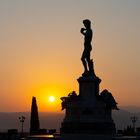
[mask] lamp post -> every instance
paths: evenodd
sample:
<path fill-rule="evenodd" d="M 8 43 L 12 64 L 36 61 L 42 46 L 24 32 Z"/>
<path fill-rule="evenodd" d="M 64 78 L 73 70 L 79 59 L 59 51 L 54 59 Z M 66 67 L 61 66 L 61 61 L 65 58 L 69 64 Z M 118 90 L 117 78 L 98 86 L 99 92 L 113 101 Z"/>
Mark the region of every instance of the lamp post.
<path fill-rule="evenodd" d="M 134 131 L 135 133 L 135 124 L 137 120 L 137 117 L 135 115 L 130 118 L 132 122 Z"/>
<path fill-rule="evenodd" d="M 23 135 L 23 126 L 25 119 L 25 118 L 26 117 L 23 116 L 19 117 L 19 118 L 21 125 L 21 138 Z"/>

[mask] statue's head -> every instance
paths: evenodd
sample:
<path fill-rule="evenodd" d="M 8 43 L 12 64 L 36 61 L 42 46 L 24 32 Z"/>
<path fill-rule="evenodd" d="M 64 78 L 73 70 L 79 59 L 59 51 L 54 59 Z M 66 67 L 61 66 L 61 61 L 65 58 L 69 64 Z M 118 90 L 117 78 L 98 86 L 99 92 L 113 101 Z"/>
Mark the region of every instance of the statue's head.
<path fill-rule="evenodd" d="M 89 19 L 85 19 L 84 21 L 83 19 L 83 23 L 86 28 L 90 28 L 91 26 L 91 21 Z"/>

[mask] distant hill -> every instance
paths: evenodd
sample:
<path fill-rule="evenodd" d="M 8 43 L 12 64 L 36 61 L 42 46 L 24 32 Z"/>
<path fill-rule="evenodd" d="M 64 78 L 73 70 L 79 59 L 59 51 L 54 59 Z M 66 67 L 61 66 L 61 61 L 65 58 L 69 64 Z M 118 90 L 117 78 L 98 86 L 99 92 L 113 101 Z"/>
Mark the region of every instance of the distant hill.
<path fill-rule="evenodd" d="M 139 113 L 140 111 L 140 107 L 132 106 L 122 106 L 121 109 L 125 110 L 132 113 Z"/>
<path fill-rule="evenodd" d="M 135 115 L 137 118 L 136 127 L 140 127 L 140 107 L 130 106 L 121 106 L 119 111 L 113 111 L 113 118 L 116 124 L 116 128 L 118 129 L 122 129 L 128 125 L 132 125 L 131 119 L 130 118 Z"/>
<path fill-rule="evenodd" d="M 18 129 L 20 132 L 21 128 L 21 125 L 19 121 L 18 117 L 22 116 L 22 115 L 26 117 L 24 124 L 24 131 L 29 132 L 30 126 L 30 113 L 28 112 L 20 112 L 8 113 L 8 112 L 6 113 L 0 112 L 0 132 L 7 131 L 7 129 Z M 64 115 L 63 113 L 57 113 L 39 112 L 40 128 L 51 129 L 55 128 L 55 130 L 56 128 L 58 132 Z"/>
<path fill-rule="evenodd" d="M 28 132 L 30 128 L 30 113 L 28 112 L 24 112 L 10 113 L 6 113 L 0 112 L 0 131 L 7 131 L 7 129 L 12 129 L 14 128 L 19 130 L 20 132 L 21 128 L 21 125 L 18 118 L 19 117 L 22 115 L 26 117 L 26 119 L 24 125 L 24 130 Z M 134 115 L 134 112 L 138 119 L 136 125 L 136 126 L 140 126 L 140 108 L 130 107 L 120 107 L 122 108 L 118 111 L 113 111 L 112 115 L 115 123 L 116 123 L 116 128 L 118 129 L 122 129 L 128 125 L 131 125 L 131 121 L 130 117 Z M 54 128 L 57 129 L 58 132 L 61 125 L 61 123 L 64 117 L 64 113 L 57 113 L 43 112 L 39 112 L 40 126 L 42 128 L 50 129 Z"/>

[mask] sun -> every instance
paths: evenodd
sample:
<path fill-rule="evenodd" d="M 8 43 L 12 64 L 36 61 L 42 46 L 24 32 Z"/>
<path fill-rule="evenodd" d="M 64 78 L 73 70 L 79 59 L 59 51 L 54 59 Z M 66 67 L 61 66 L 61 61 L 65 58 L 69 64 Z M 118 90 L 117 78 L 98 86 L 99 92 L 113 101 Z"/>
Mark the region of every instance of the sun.
<path fill-rule="evenodd" d="M 55 101 L 55 97 L 53 96 L 49 96 L 49 102 L 54 102 Z"/>

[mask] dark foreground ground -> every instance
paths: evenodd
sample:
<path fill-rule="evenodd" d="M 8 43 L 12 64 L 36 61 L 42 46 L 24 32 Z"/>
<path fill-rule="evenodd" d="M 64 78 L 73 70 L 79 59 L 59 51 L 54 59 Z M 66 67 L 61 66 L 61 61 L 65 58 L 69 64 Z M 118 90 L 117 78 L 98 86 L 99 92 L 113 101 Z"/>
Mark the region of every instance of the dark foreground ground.
<path fill-rule="evenodd" d="M 7 133 L 0 133 L 0 140 L 140 140 L 140 136 L 127 136 L 117 135 L 113 136 L 105 135 L 98 135 L 82 134 L 68 134 L 62 135 L 58 134 L 50 135 L 39 135 L 31 136 L 28 134 L 24 134 L 24 135 L 22 138 L 20 134 L 13 135 L 9 136 L 8 135 Z"/>

